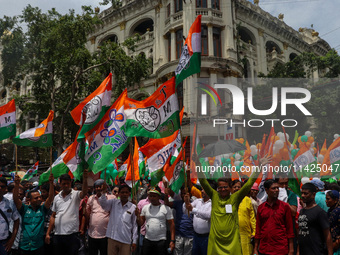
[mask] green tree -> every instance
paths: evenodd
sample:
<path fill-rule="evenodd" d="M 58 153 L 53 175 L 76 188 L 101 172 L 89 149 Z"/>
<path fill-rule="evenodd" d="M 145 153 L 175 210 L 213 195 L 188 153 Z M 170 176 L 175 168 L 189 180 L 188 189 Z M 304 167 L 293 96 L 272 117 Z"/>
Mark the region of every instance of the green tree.
<path fill-rule="evenodd" d="M 32 93 L 16 99 L 17 103 L 25 115 L 31 112 L 38 114 L 42 120 L 47 114 L 51 108 L 55 113 L 54 125 L 55 143 L 60 153 L 65 142 L 71 142 L 77 130 L 77 126 L 74 123 L 69 113 L 82 99 L 92 92 L 111 71 L 114 75 L 114 96 L 117 97 L 122 91 L 126 87 L 139 83 L 142 78 L 148 77 L 150 69 L 150 61 L 146 59 L 144 55 L 133 57 L 127 55 L 123 48 L 133 51 L 136 38 L 130 38 L 121 45 L 111 42 L 103 43 L 96 52 L 92 53 L 86 48 L 88 36 L 93 30 L 95 25 L 101 22 L 90 7 L 83 6 L 83 12 L 79 16 L 71 9 L 68 14 L 62 15 L 54 9 L 44 13 L 39 9 L 28 5 L 19 17 L 5 17 L 0 20 L 0 34 L 3 34 L 1 42 L 3 46 L 2 61 L 4 68 L 3 73 L 6 86 L 11 86 L 14 82 L 23 80 L 24 75 L 29 75 L 32 88 Z M 24 23 L 27 28 L 24 32 L 22 28 Z"/>

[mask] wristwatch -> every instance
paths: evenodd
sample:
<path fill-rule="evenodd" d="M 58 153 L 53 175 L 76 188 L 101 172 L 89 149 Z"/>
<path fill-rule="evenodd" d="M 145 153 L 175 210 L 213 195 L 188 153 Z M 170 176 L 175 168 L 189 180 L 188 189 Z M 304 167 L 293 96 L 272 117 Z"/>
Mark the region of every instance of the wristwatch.
<path fill-rule="evenodd" d="M 169 242 L 171 242 L 175 243 L 176 241 L 177 240 L 172 240 Z"/>

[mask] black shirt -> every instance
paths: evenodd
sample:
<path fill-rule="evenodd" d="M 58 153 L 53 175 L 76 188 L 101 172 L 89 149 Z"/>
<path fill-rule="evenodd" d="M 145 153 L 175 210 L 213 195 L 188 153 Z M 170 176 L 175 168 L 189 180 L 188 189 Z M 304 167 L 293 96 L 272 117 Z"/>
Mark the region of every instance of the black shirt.
<path fill-rule="evenodd" d="M 327 215 L 323 209 L 317 205 L 315 207 L 308 209 L 301 209 L 298 220 L 299 230 L 298 236 L 300 255 L 320 255 L 327 254 L 326 239 L 325 241 L 323 230 L 328 229 L 329 225 Z"/>

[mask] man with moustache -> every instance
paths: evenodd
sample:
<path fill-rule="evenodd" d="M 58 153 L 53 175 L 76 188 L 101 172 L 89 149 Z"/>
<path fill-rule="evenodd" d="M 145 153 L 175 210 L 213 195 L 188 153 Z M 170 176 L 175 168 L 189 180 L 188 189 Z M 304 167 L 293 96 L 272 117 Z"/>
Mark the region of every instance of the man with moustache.
<path fill-rule="evenodd" d="M 160 199 L 161 195 L 159 191 L 154 188 L 148 192 L 148 199 L 150 202 L 150 204 L 144 206 L 141 213 L 137 207 L 136 211 L 137 221 L 140 227 L 146 222 L 146 234 L 143 243 L 143 254 L 152 255 L 166 255 L 166 238 L 167 222 L 170 229 L 171 239 L 169 247 L 172 252 L 175 247 L 175 226 L 173 216 L 170 207 L 167 206 L 160 203 Z"/>
<path fill-rule="evenodd" d="M 269 179 L 264 182 L 264 187 L 268 196 L 267 201 L 260 205 L 258 209 L 256 223 L 256 232 L 255 239 L 254 254 L 267 255 L 293 255 L 294 253 L 293 241 L 294 233 L 290 205 L 278 199 L 279 193 L 279 185 L 276 180 Z"/>

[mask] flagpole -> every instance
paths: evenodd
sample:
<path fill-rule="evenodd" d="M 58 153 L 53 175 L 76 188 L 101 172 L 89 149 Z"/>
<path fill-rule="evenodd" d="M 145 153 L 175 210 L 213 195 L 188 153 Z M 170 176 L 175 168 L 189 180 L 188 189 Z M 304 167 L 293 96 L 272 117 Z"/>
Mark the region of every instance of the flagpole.
<path fill-rule="evenodd" d="M 134 200 L 135 196 L 134 186 L 135 184 L 134 167 L 134 158 L 133 160 L 134 152 L 134 147 L 133 142 L 134 144 L 134 139 L 131 139 L 129 147 L 130 151 L 130 163 L 131 167 L 132 183 L 132 200 Z"/>
<path fill-rule="evenodd" d="M 17 150 L 17 146 L 15 143 L 15 147 L 16 161 L 16 175 L 18 171 L 18 155 Z"/>
<path fill-rule="evenodd" d="M 184 166 L 185 158 L 184 149 L 185 149 L 183 145 L 183 137 L 182 126 L 181 128 L 181 139 L 182 155 L 183 165 L 184 175 L 185 191 L 187 193 L 188 193 L 188 189 L 187 180 L 186 172 Z"/>

